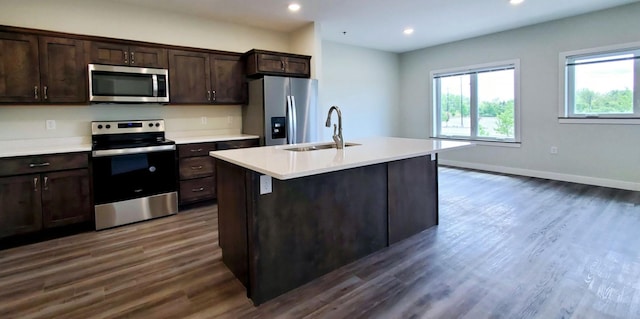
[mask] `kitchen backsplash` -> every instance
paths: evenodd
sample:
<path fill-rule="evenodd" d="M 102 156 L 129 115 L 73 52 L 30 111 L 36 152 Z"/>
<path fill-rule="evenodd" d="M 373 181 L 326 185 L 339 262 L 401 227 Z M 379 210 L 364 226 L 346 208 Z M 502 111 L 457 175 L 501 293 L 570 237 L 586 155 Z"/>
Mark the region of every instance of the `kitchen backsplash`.
<path fill-rule="evenodd" d="M 28 139 L 90 137 L 90 122 L 96 120 L 165 119 L 167 133 L 177 136 L 197 136 L 206 132 L 216 134 L 239 134 L 242 129 L 242 111 L 240 105 L 155 105 L 137 104 L 131 105 L 113 104 L 95 105 L 58 105 L 36 106 L 25 105 L 5 106 L 0 107 L 0 141 L 6 141 Z"/>

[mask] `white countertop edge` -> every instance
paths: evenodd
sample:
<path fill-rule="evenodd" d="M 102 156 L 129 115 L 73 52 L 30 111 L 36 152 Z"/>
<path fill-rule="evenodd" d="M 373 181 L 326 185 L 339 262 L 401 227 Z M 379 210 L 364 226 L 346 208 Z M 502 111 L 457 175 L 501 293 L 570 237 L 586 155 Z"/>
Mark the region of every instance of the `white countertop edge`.
<path fill-rule="evenodd" d="M 209 135 L 201 136 L 179 137 L 175 137 L 168 135 L 167 138 L 174 141 L 179 145 L 184 144 L 196 143 L 226 141 L 237 140 L 255 139 L 260 137 L 256 135 L 251 135 L 241 134 L 239 135 Z"/>
<path fill-rule="evenodd" d="M 334 166 L 308 170 L 284 175 L 258 167 L 254 165 L 227 157 L 219 151 L 213 151 L 208 154 L 211 156 L 228 162 L 263 174 L 268 175 L 280 180 L 286 180 L 303 177 L 332 172 L 389 162 L 434 154 L 456 149 L 469 147 L 476 145 L 471 143 L 471 144 L 448 147 L 443 149 L 424 151 L 419 151 L 392 156 L 386 156 L 364 161 Z M 274 147 L 277 149 L 281 149 L 293 147 L 292 145 L 280 145 Z M 320 144 L 326 144 L 324 143 L 306 143 L 304 144 L 295 144 L 298 146 L 306 146 Z"/>
<path fill-rule="evenodd" d="M 81 152 L 87 152 L 91 151 L 91 144 L 85 144 L 87 145 L 67 146 L 59 146 L 36 148 L 32 149 L 28 148 L 7 150 L 0 151 L 0 158 L 12 157 L 25 156 L 30 156 L 52 154 L 64 153 Z"/>
<path fill-rule="evenodd" d="M 90 138 L 84 137 L 65 137 L 61 138 L 27 139 L 4 140 L 0 141 L 0 158 L 23 156 L 41 155 L 62 153 L 81 152 L 86 152 L 91 150 L 91 142 Z"/>

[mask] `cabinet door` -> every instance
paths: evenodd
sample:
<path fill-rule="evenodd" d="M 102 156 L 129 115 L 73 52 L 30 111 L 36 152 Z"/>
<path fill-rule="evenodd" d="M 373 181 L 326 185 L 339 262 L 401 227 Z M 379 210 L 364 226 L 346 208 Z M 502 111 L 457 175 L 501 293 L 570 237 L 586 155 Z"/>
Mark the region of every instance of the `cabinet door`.
<path fill-rule="evenodd" d="M 45 37 L 40 37 L 39 41 L 40 67 L 40 75 L 42 88 L 41 95 L 41 100 L 56 103 L 64 102 L 67 103 L 79 103 L 87 101 L 87 72 L 84 57 L 84 45 L 83 41 L 63 38 Z"/>
<path fill-rule="evenodd" d="M 264 54 L 258 54 L 257 61 L 257 68 L 259 72 L 268 72 L 285 73 L 285 62 L 283 57 L 278 55 Z"/>
<path fill-rule="evenodd" d="M 36 36 L 11 33 L 0 32 L 0 102 L 35 102 L 40 101 L 40 87 L 38 55 L 38 40 Z"/>
<path fill-rule="evenodd" d="M 212 102 L 218 104 L 243 104 L 245 100 L 244 87 L 244 65 L 241 60 L 241 56 L 229 55 L 212 55 L 210 59 L 212 76 L 211 86 L 212 90 Z"/>
<path fill-rule="evenodd" d="M 20 234 L 32 232 L 40 230 L 42 226 L 40 176 L 36 174 L 12 177 L 0 178 L 0 238 Z"/>
<path fill-rule="evenodd" d="M 206 104 L 211 102 L 209 54 L 205 53 L 175 50 L 169 50 L 169 73 L 170 99 L 171 103 L 193 103 Z"/>
<path fill-rule="evenodd" d="M 129 57 L 128 46 L 119 44 L 98 42 L 89 42 L 89 58 L 88 63 L 104 64 L 113 65 L 125 65 L 125 66 L 129 64 Z"/>
<path fill-rule="evenodd" d="M 302 76 L 306 77 L 310 77 L 310 60 L 305 58 L 301 58 L 287 57 L 285 65 L 285 72 L 290 75 Z"/>
<path fill-rule="evenodd" d="M 90 220 L 91 216 L 89 179 L 88 169 L 79 169 L 75 170 L 48 173 L 42 174 L 42 209 L 43 227 L 48 228 L 83 222 Z"/>
<path fill-rule="evenodd" d="M 141 67 L 158 68 L 168 68 L 167 50 L 162 48 L 155 48 L 145 47 L 133 46 L 129 48 L 129 62 L 131 66 Z"/>

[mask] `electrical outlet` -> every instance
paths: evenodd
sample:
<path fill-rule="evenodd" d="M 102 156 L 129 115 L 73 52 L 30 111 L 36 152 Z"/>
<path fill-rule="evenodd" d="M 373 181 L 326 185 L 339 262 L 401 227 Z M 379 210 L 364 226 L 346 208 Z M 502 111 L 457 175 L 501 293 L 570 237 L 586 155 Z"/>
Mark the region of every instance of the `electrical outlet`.
<path fill-rule="evenodd" d="M 233 120 L 232 116 L 227 116 L 227 124 L 232 124 Z"/>
<path fill-rule="evenodd" d="M 56 121 L 54 120 L 46 120 L 46 129 L 49 130 L 55 130 L 56 128 Z"/>
<path fill-rule="evenodd" d="M 558 154 L 558 147 L 554 146 L 551 146 L 550 151 L 550 153 L 555 155 Z"/>
<path fill-rule="evenodd" d="M 207 118 L 206 116 L 202 116 L 201 119 L 201 123 L 202 125 L 206 125 L 207 123 Z"/>
<path fill-rule="evenodd" d="M 260 178 L 260 194 L 267 194 L 272 192 L 272 177 L 267 175 L 261 175 Z"/>

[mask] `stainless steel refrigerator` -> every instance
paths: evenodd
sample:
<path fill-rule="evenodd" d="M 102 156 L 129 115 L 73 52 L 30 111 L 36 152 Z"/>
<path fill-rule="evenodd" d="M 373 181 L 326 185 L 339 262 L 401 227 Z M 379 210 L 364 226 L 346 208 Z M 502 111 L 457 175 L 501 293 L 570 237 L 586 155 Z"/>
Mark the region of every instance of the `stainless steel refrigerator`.
<path fill-rule="evenodd" d="M 317 116 L 317 80 L 313 79 L 294 78 L 271 76 L 264 76 L 264 78 L 254 80 L 249 82 L 249 97 L 248 104 L 243 107 L 243 133 L 260 136 L 262 145 L 275 145 L 314 142 L 318 140 L 318 128 L 319 124 Z"/>

